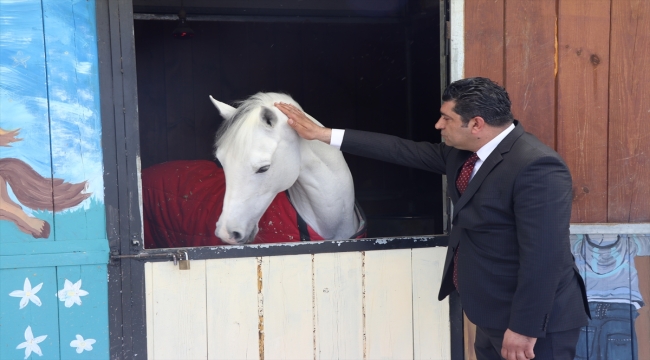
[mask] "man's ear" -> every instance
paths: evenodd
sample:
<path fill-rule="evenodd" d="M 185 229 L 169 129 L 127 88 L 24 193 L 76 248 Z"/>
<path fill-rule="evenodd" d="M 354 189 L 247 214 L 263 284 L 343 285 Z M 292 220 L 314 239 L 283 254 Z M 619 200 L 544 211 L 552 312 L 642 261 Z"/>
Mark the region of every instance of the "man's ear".
<path fill-rule="evenodd" d="M 472 133 L 475 134 L 480 132 L 483 131 L 487 124 L 483 118 L 479 116 L 477 116 L 470 119 L 469 124 L 471 128 Z"/>

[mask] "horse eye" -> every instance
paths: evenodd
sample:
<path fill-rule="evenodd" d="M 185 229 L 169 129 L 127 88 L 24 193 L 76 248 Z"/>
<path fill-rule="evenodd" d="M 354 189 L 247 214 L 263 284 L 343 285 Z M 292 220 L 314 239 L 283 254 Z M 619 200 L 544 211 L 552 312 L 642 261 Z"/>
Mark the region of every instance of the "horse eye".
<path fill-rule="evenodd" d="M 265 165 L 267 166 L 264 166 L 260 168 L 255 172 L 257 173 L 263 173 L 269 170 L 270 165 Z"/>

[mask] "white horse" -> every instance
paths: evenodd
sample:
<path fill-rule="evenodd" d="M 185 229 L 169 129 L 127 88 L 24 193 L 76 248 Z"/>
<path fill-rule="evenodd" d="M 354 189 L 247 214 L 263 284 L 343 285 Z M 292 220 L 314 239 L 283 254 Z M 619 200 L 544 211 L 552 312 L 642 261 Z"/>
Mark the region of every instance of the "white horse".
<path fill-rule="evenodd" d="M 215 234 L 225 242 L 231 244 L 244 244 L 253 241 L 258 231 L 258 221 L 277 194 L 288 189 L 290 200 L 298 213 L 312 229 L 326 239 L 348 239 L 358 231 L 360 221 L 355 211 L 355 201 L 353 179 L 341 152 L 337 149 L 321 142 L 304 140 L 287 124 L 287 117 L 274 106 L 277 101 L 300 106 L 290 96 L 278 93 L 259 93 L 242 102 L 235 108 L 209 97 L 224 119 L 216 138 L 216 156 L 223 166 L 226 182 L 226 189 L 222 213 L 217 223 Z M 311 117 L 316 124 L 323 126 Z"/>

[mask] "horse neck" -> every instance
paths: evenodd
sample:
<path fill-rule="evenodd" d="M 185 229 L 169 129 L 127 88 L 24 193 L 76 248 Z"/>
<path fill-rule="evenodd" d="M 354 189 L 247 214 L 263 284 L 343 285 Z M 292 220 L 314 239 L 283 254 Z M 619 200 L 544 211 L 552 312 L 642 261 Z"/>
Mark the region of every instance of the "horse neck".
<path fill-rule="evenodd" d="M 301 171 L 296 183 L 288 190 L 292 202 L 298 213 L 316 232 L 326 239 L 347 239 L 357 231 L 359 222 L 356 216 L 354 207 L 355 203 L 353 179 L 346 163 L 340 151 L 321 142 L 301 140 Z"/>

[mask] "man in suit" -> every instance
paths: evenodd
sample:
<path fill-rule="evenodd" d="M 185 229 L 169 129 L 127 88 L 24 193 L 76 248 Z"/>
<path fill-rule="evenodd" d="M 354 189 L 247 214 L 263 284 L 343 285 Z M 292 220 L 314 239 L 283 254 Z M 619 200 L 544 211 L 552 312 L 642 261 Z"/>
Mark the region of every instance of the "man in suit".
<path fill-rule="evenodd" d="M 443 299 L 453 291 L 458 290 L 465 313 L 477 327 L 475 349 L 479 359 L 573 359 L 581 326 L 587 325 L 588 307 L 583 283 L 570 250 L 569 227 L 572 199 L 572 182 L 568 168 L 559 155 L 530 134 L 512 117 L 510 100 L 506 90 L 487 78 L 469 78 L 454 82 L 444 91 L 440 117 L 435 126 L 441 133 L 444 143 L 415 142 L 388 135 L 352 130 L 329 129 L 315 125 L 299 109 L 287 104 L 275 105 L 289 117 L 288 123 L 303 138 L 323 141 L 350 153 L 448 175 L 448 193 L 454 205 L 451 231 L 439 298 Z"/>

